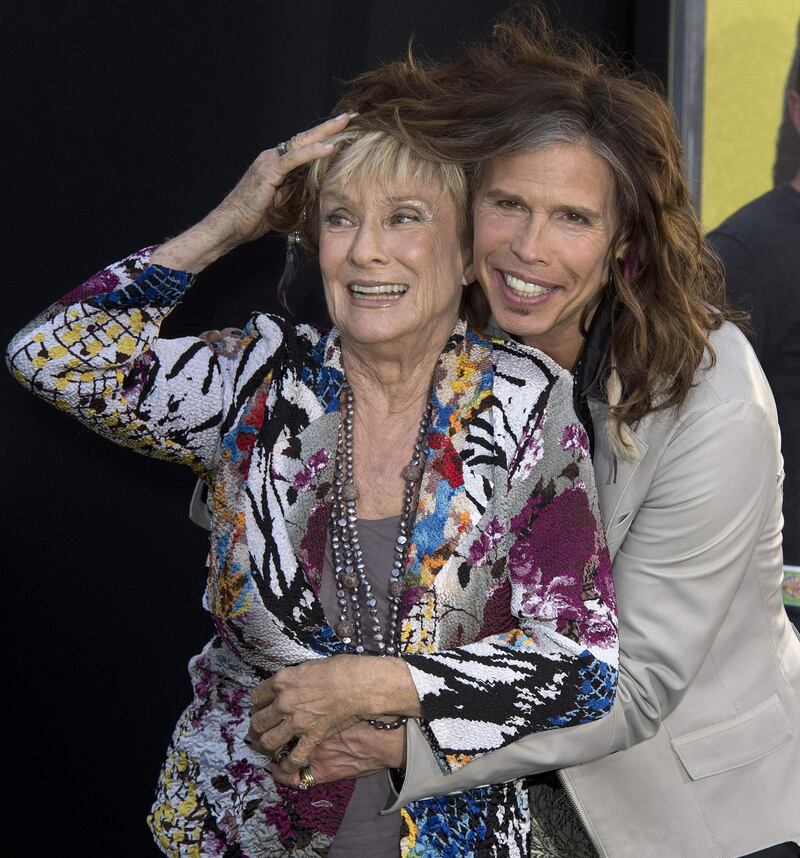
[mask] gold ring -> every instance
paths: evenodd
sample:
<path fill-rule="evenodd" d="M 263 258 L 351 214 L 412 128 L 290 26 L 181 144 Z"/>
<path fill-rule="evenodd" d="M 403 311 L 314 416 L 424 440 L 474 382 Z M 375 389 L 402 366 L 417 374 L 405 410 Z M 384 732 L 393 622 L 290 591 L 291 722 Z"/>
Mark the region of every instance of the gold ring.
<path fill-rule="evenodd" d="M 307 765 L 300 770 L 299 787 L 300 790 L 306 790 L 315 786 L 315 780 L 311 771 L 311 767 Z"/>

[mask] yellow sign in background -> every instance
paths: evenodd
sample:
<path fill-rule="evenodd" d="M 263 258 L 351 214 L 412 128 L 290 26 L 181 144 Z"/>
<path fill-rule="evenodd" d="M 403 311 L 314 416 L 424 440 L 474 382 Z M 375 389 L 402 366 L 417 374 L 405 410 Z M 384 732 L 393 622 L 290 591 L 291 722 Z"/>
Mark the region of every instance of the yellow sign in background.
<path fill-rule="evenodd" d="M 704 228 L 711 229 L 744 204 L 771 189 L 777 139 L 784 108 L 784 92 L 795 49 L 800 4 L 797 0 L 706 0 L 706 51 L 705 56 L 701 207 Z"/>

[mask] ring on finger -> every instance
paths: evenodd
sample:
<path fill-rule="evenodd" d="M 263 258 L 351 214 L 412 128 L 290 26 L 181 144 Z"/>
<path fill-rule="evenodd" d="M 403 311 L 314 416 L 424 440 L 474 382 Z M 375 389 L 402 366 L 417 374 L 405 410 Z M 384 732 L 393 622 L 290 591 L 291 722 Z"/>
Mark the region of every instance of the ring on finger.
<path fill-rule="evenodd" d="M 306 790 L 315 786 L 315 780 L 311 771 L 311 767 L 307 765 L 300 770 L 299 785 L 299 790 Z"/>
<path fill-rule="evenodd" d="M 300 737 L 294 736 L 284 745 L 274 753 L 273 758 L 277 763 L 281 763 L 291 752 L 297 744 Z"/>
<path fill-rule="evenodd" d="M 275 147 L 281 157 L 288 153 L 288 141 L 281 141 Z"/>

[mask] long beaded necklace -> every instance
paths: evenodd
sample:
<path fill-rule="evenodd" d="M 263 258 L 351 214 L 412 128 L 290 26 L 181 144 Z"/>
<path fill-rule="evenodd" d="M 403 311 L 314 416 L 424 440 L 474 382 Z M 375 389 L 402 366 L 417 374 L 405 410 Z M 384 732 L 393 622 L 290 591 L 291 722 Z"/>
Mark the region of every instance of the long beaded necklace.
<path fill-rule="evenodd" d="M 352 389 L 346 382 L 342 391 L 343 405 L 338 438 L 330 530 L 333 567 L 337 582 L 337 603 L 340 617 L 334 628 L 347 652 L 361 654 L 365 652 L 365 631 L 361 605 L 366 607 L 370 634 L 379 655 L 399 655 L 400 633 L 399 615 L 404 586 L 404 573 L 417 488 L 422 476 L 424 455 L 427 448 L 427 435 L 433 406 L 429 403 L 420 422 L 411 460 L 401 473 L 405 482 L 402 510 L 394 550 L 394 556 L 388 588 L 389 616 L 385 633 L 378 615 L 377 601 L 368 578 L 358 534 L 356 504 L 359 493 L 353 481 L 353 424 L 354 406 Z M 369 720 L 370 724 L 378 729 L 394 729 L 406 723 L 406 717 L 392 722 Z"/>

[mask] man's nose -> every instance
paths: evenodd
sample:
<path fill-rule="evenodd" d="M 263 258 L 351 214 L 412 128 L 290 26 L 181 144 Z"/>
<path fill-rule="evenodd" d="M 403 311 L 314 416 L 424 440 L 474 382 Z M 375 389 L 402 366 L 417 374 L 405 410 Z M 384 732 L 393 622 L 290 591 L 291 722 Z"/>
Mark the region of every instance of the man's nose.
<path fill-rule="evenodd" d="M 543 218 L 531 217 L 515 234 L 510 244 L 511 251 L 525 264 L 546 263 L 548 259 L 547 241 L 548 227 Z"/>

